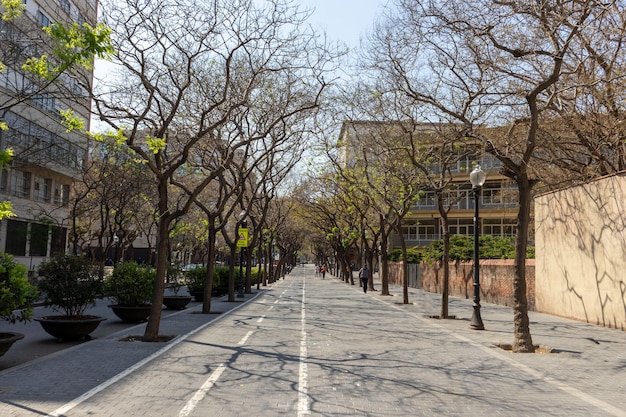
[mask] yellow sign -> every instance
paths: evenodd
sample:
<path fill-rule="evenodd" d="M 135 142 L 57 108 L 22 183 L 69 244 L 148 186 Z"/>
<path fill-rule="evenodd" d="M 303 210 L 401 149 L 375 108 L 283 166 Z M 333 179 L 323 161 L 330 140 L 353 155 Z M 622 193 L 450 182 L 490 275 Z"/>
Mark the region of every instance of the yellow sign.
<path fill-rule="evenodd" d="M 237 247 L 240 248 L 247 248 L 248 246 L 248 228 L 239 228 L 238 231 Z"/>

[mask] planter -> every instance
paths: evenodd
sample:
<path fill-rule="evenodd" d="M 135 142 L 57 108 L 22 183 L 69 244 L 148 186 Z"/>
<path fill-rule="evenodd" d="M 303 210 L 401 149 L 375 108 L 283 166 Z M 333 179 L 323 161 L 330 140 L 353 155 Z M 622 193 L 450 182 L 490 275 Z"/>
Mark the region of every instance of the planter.
<path fill-rule="evenodd" d="M 111 305 L 107 306 L 112 309 L 115 315 L 122 320 L 126 322 L 133 323 L 145 322 L 150 315 L 151 305 L 147 304 L 145 305 L 133 306 Z"/>
<path fill-rule="evenodd" d="M 197 291 L 193 290 L 189 290 L 190 295 L 193 297 L 194 297 L 195 301 L 200 302 L 202 302 L 204 299 L 204 292 L 201 290 Z"/>
<path fill-rule="evenodd" d="M 56 338 L 62 340 L 90 340 L 90 335 L 106 318 L 95 316 L 85 315 L 78 318 L 69 318 L 66 316 L 47 316 L 33 319 L 39 322 L 47 333 Z"/>
<path fill-rule="evenodd" d="M 16 341 L 23 339 L 25 335 L 18 333 L 8 332 L 0 333 L 0 356 L 4 355 Z"/>
<path fill-rule="evenodd" d="M 212 290 L 212 296 L 215 297 L 219 297 L 228 294 L 228 288 L 226 287 L 214 287 Z"/>
<path fill-rule="evenodd" d="M 167 295 L 169 296 L 164 296 L 163 300 L 163 304 L 169 309 L 176 310 L 180 310 L 185 309 L 187 305 L 191 302 L 193 296 L 177 295 Z"/>

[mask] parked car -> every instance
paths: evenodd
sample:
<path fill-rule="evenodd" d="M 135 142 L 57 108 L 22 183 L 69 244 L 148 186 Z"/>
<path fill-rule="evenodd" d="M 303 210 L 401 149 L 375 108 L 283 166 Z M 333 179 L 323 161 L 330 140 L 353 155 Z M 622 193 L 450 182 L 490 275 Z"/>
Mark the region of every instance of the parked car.
<path fill-rule="evenodd" d="M 201 264 L 187 264 L 182 267 L 182 269 L 184 272 L 188 271 L 201 267 L 205 266 Z"/>

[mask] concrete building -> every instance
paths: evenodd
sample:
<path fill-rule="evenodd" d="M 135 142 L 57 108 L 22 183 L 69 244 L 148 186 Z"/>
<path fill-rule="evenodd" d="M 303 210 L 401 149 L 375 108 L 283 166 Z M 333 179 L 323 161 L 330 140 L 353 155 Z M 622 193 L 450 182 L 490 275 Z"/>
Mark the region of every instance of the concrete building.
<path fill-rule="evenodd" d="M 25 12 L 17 20 L 0 23 L 0 40 L 2 52 L 2 61 L 7 67 L 0 75 L 0 118 L 10 129 L 1 133 L 0 147 L 14 149 L 14 158 L 9 169 L 3 170 L 0 179 L 0 200 L 11 202 L 16 216 L 0 221 L 0 250 L 15 256 L 16 260 L 26 264 L 31 271 L 44 259 L 54 253 L 66 250 L 70 211 L 68 206 L 72 184 L 80 175 L 87 157 L 88 142 L 86 134 L 76 131 L 68 133 L 61 123 L 60 110 L 70 109 L 85 121 L 85 129 L 89 130 L 90 98 L 84 82 L 91 83 L 92 71 L 81 68 L 64 74 L 42 91 L 40 82 L 24 73 L 21 66 L 26 58 L 49 54 L 50 43 L 46 43 L 41 28 L 55 22 L 86 22 L 95 27 L 97 16 L 97 0 L 24 0 Z"/>
<path fill-rule="evenodd" d="M 445 174 L 450 180 L 445 193 L 447 203 L 452 206 L 448 216 L 450 234 L 473 236 L 474 195 L 468 175 L 477 164 L 487 173 L 486 181 L 481 190 L 479 197 L 480 219 L 480 234 L 507 237 L 514 237 L 516 232 L 517 200 L 517 189 L 513 182 L 499 173 L 501 165 L 497 159 L 483 152 L 479 145 L 473 146 L 469 142 L 469 147 L 464 145 L 457 155 L 447 155 L 445 165 L 435 159 L 424 162 L 430 175 L 437 176 L 445 169 Z M 432 146 L 437 137 L 446 127 L 424 124 L 411 127 L 411 132 L 398 128 L 399 122 L 389 123 L 358 121 L 345 122 L 340 133 L 341 153 L 339 157 L 342 166 L 353 166 L 356 162 L 356 156 L 363 148 L 372 149 L 376 147 L 373 143 L 385 136 L 395 135 L 399 141 L 419 143 L 421 138 Z M 403 236 L 408 247 L 429 245 L 433 241 L 442 239 L 442 219 L 437 207 L 436 192 L 425 184 L 417 201 L 403 221 Z M 400 247 L 400 236 L 393 236 L 390 243 L 391 249 Z"/>

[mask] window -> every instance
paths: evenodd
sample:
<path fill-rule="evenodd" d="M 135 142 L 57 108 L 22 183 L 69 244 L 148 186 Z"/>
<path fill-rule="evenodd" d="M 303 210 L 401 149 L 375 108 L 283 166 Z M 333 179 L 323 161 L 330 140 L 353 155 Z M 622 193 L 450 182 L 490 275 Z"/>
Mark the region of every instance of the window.
<path fill-rule="evenodd" d="M 414 225 L 406 225 L 402 227 L 403 234 L 405 240 L 410 240 L 412 241 L 417 240 L 417 224 L 412 224 Z"/>
<path fill-rule="evenodd" d="M 474 232 L 473 219 L 449 219 L 449 231 L 451 235 L 456 235 L 454 234 L 461 235 L 472 236 Z"/>
<path fill-rule="evenodd" d="M 26 222 L 14 220 L 8 220 L 7 227 L 7 234 L 5 248 L 5 252 L 17 256 L 25 256 L 26 252 L 27 232 L 27 228 L 28 224 Z"/>
<path fill-rule="evenodd" d="M 65 253 L 66 243 L 67 229 L 65 228 L 53 226 L 52 229 L 51 251 L 51 255 L 54 255 L 58 253 Z"/>
<path fill-rule="evenodd" d="M 428 241 L 437 240 L 441 238 L 439 234 L 436 231 L 436 226 L 433 224 L 420 224 L 417 226 L 418 240 L 423 241 Z"/>
<path fill-rule="evenodd" d="M 53 180 L 39 177 L 35 177 L 34 186 L 34 200 L 36 201 L 49 203 L 51 198 L 52 181 Z"/>
<path fill-rule="evenodd" d="M 30 256 L 46 256 L 47 254 L 49 226 L 44 224 L 31 223 L 29 253 Z"/>
<path fill-rule="evenodd" d="M 516 219 L 483 219 L 483 233 L 488 235 L 505 237 L 510 236 L 515 236 L 516 228 Z"/>
<path fill-rule="evenodd" d="M 0 192 L 7 193 L 9 189 L 9 184 L 8 186 L 9 178 L 9 171 L 5 169 L 1 169 L 0 176 Z"/>
<path fill-rule="evenodd" d="M 17 170 L 12 170 L 10 173 L 10 194 L 18 197 L 25 198 L 30 198 L 31 178 L 31 172 L 24 172 Z"/>
<path fill-rule="evenodd" d="M 50 26 L 51 22 L 49 18 L 45 14 L 40 11 L 38 11 L 37 14 L 37 24 L 41 27 L 46 27 Z"/>
<path fill-rule="evenodd" d="M 70 186 L 58 183 L 54 187 L 54 204 L 65 206 L 69 205 L 69 196 Z"/>
<path fill-rule="evenodd" d="M 482 195 L 481 204 L 485 206 L 509 206 L 516 203 L 516 192 L 515 188 L 499 181 L 494 183 L 486 183 L 482 188 L 481 193 Z"/>
<path fill-rule="evenodd" d="M 35 106 L 39 108 L 48 112 L 55 113 L 55 98 L 45 93 L 43 94 L 37 94 L 32 96 L 31 101 Z"/>
<path fill-rule="evenodd" d="M 60 4 L 63 11 L 69 15 L 70 13 L 70 4 L 69 0 L 60 0 Z"/>
<path fill-rule="evenodd" d="M 416 205 L 420 208 L 436 208 L 436 196 L 435 192 L 431 191 L 428 191 L 420 193 L 419 198 Z"/>
<path fill-rule="evenodd" d="M 437 232 L 437 228 L 434 220 L 425 220 L 418 223 L 406 225 L 402 228 L 404 239 L 408 241 L 428 242 L 429 241 L 440 239 L 440 236 Z"/>

